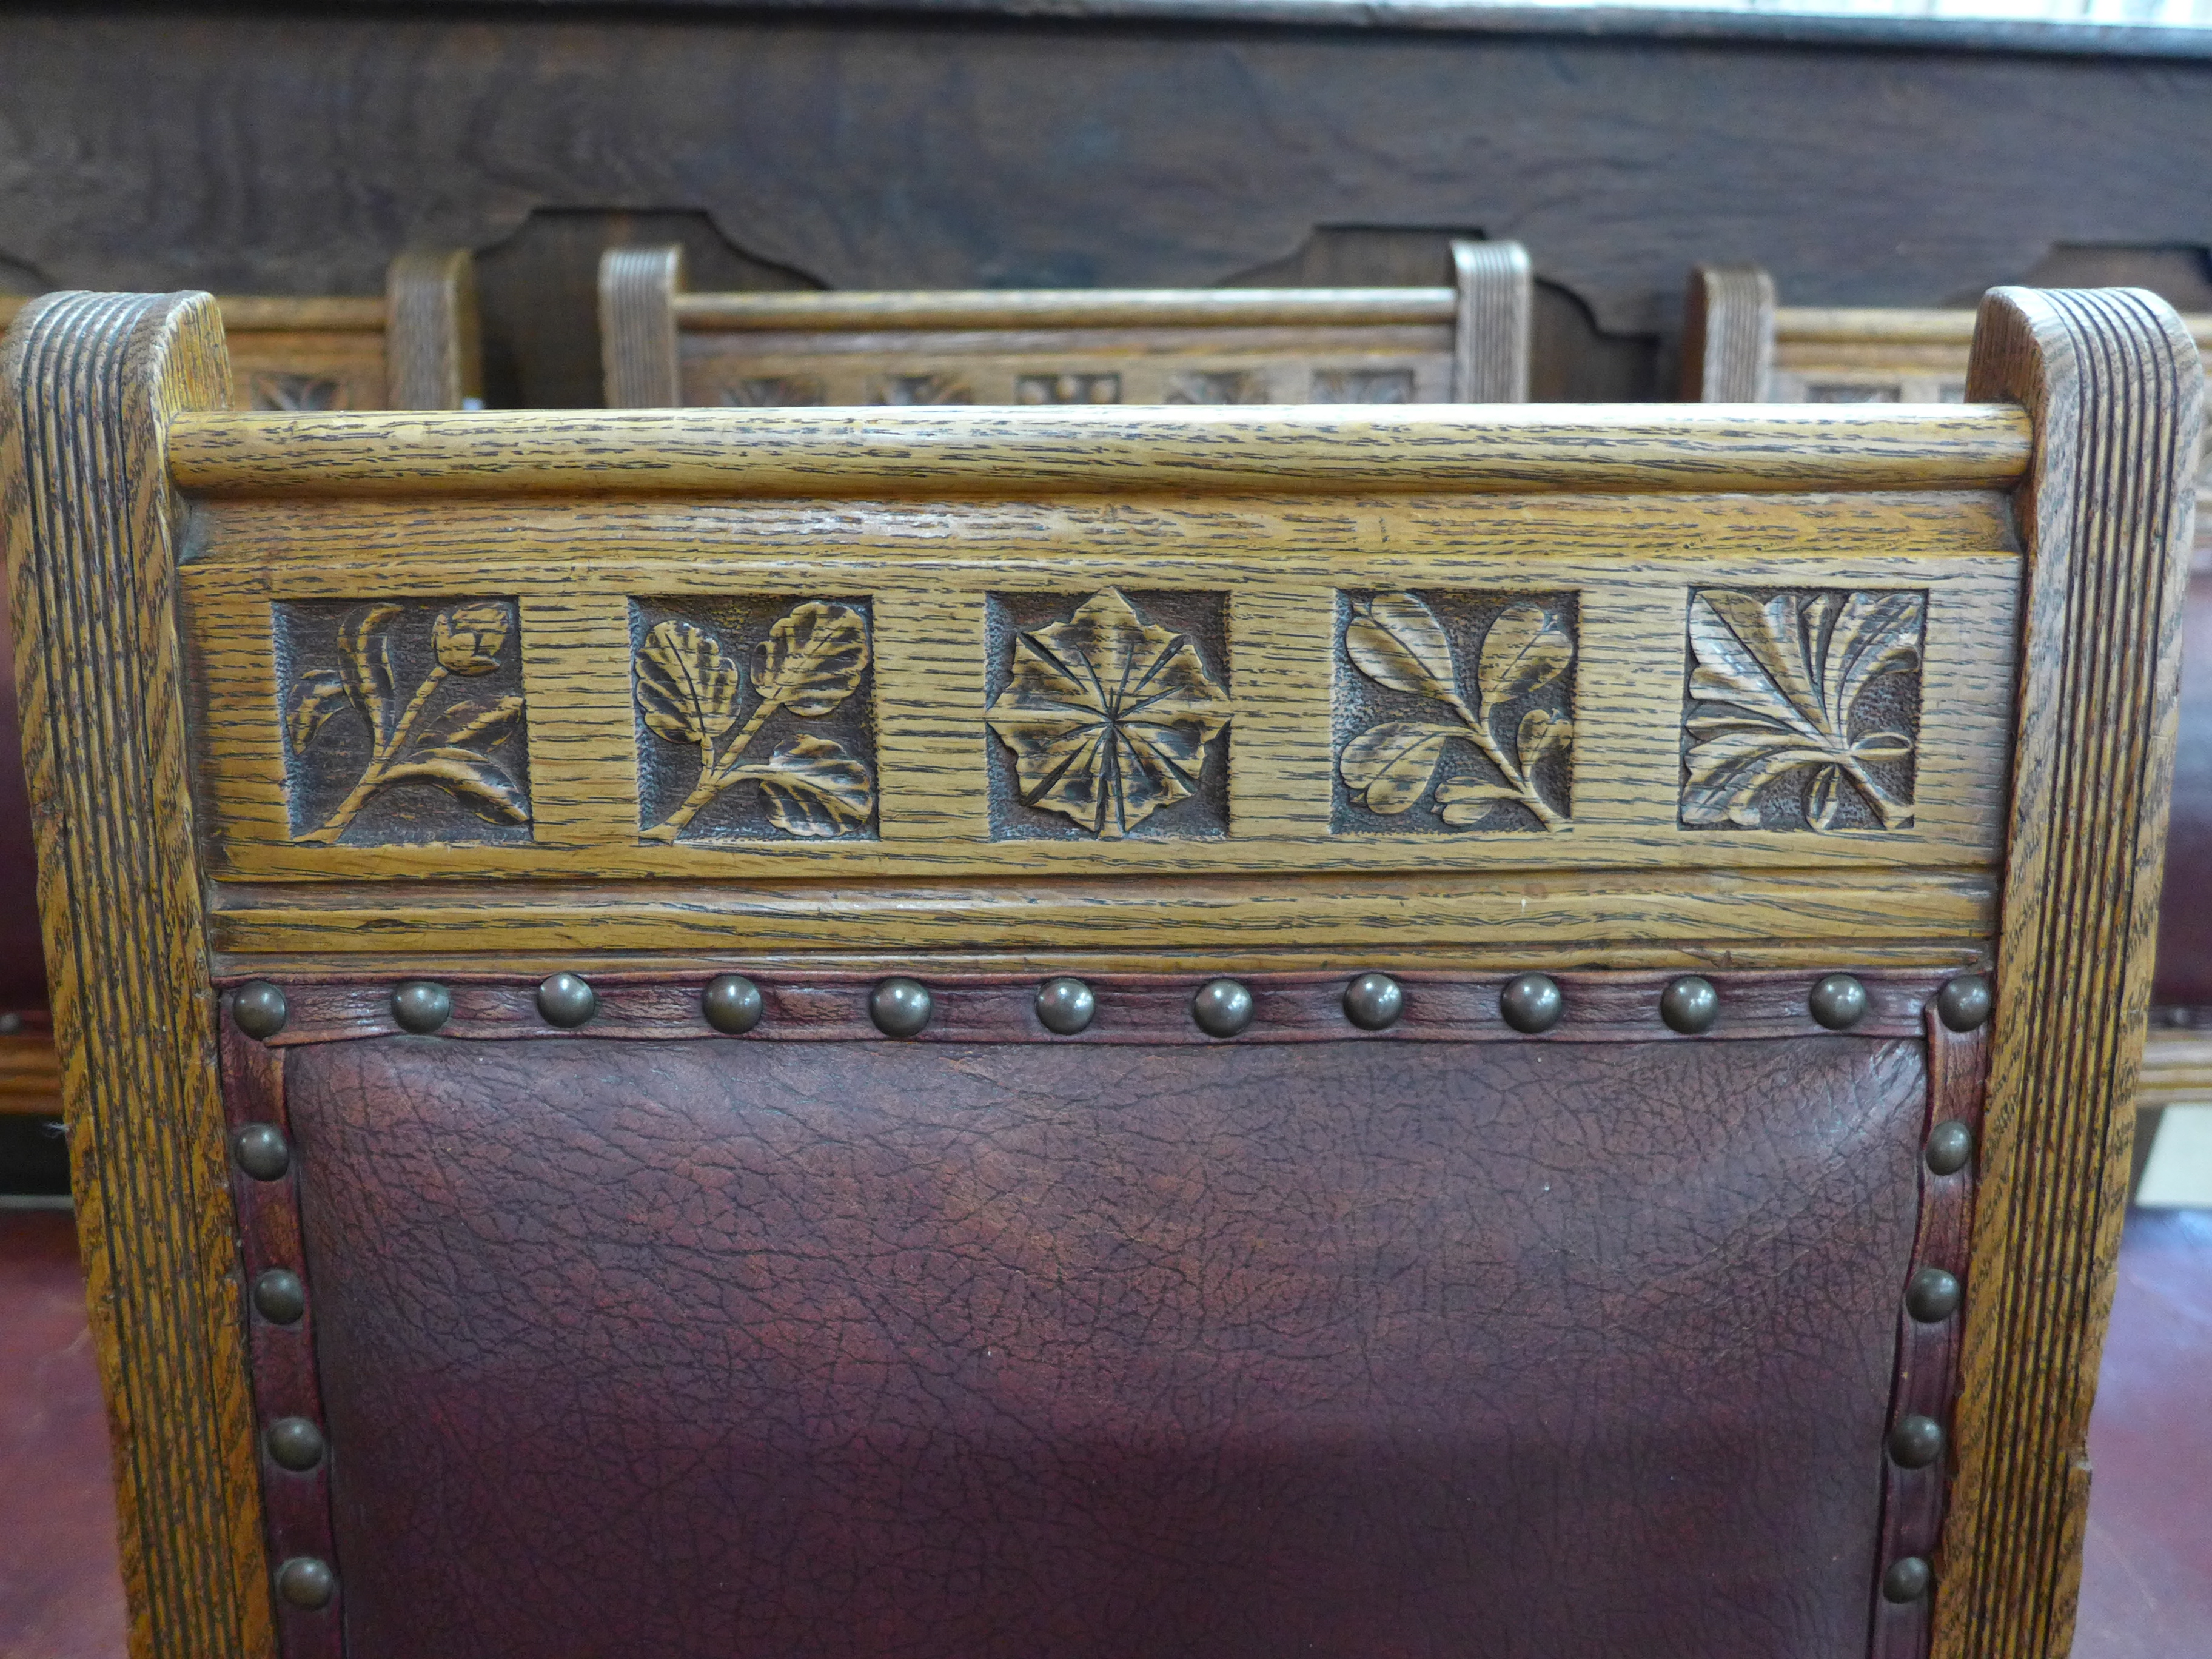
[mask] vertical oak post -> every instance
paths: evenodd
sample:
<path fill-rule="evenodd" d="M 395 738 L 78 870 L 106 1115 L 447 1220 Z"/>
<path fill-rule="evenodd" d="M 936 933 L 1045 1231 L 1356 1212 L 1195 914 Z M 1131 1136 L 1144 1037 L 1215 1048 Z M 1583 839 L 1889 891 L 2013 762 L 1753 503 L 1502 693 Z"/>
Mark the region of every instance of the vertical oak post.
<path fill-rule="evenodd" d="M 2035 419 L 2036 453 L 2014 507 L 2027 550 L 2011 802 L 1987 1128 L 1966 1304 L 1954 1508 L 1937 1577 L 1936 1652 L 1952 1659 L 2059 1659 L 2070 1644 L 2087 1496 L 2087 1428 L 2125 1200 L 2132 1103 L 2140 1065 L 2176 729 L 2181 607 L 2190 550 L 2203 375 L 2191 337 L 2168 306 L 2141 291 L 2000 289 L 1982 303 L 1967 392 L 1969 401 L 2018 400 Z"/>
<path fill-rule="evenodd" d="M 1457 300 L 1453 400 L 1462 403 L 1524 403 L 1528 401 L 1534 320 L 1533 270 L 1525 248 L 1519 242 L 1458 240 L 1451 244 Z"/>
<path fill-rule="evenodd" d="M 7 549 L 40 891 L 90 1313 L 110 1413 L 125 1581 L 136 1657 L 265 1654 L 271 1631 L 209 983 L 191 810 L 173 592 L 179 507 L 167 471 L 166 428 L 175 411 L 224 408 L 230 391 L 221 320 L 211 298 L 60 293 L 29 307 L 0 351 L 0 523 Z"/>
<path fill-rule="evenodd" d="M 599 274 L 599 319 L 605 404 L 611 408 L 672 408 L 682 406 L 678 335 L 674 304 L 683 282 L 681 246 L 610 249 L 602 256 Z"/>
<path fill-rule="evenodd" d="M 1688 292 L 1681 362 L 1681 399 L 1687 402 L 1748 403 L 1765 401 L 1773 359 L 1777 317 L 1776 293 L 1771 276 L 1755 266 L 1729 267 L 1700 265 L 1693 270 Z"/>
<path fill-rule="evenodd" d="M 393 260 L 386 274 L 386 404 L 392 409 L 460 409 L 468 398 L 482 397 L 481 349 L 473 258 L 465 248 L 404 251 Z"/>

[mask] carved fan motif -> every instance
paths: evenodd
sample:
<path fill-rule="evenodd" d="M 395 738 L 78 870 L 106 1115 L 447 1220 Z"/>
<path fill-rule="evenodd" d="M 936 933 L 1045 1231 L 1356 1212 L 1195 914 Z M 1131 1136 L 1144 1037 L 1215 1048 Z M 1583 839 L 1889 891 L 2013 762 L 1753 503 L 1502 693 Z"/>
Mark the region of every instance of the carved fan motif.
<path fill-rule="evenodd" d="M 1686 826 L 1830 830 L 1843 826 L 1855 799 L 1887 830 L 1911 826 L 1914 816 L 1911 767 L 1916 745 L 1917 688 L 1925 599 L 1917 592 L 1781 593 L 1701 590 L 1692 597 L 1687 629 L 1695 665 L 1690 678 L 1681 818 Z M 1804 774 L 1802 796 L 1778 793 L 1774 787 Z M 1875 696 L 1889 688 L 1910 692 L 1911 712 L 1899 713 L 1897 697 Z M 1777 815 L 1799 817 L 1800 823 L 1777 823 Z"/>
<path fill-rule="evenodd" d="M 1084 602 L 1067 620 L 1015 635 L 1009 682 L 987 713 L 988 723 L 1013 753 L 1023 804 L 1060 814 L 1101 839 L 1121 839 L 1154 811 L 1189 797 L 1196 787 L 1209 745 L 1228 723 L 1232 706 L 1188 635 L 1152 624 L 1116 590 L 1109 587 Z"/>

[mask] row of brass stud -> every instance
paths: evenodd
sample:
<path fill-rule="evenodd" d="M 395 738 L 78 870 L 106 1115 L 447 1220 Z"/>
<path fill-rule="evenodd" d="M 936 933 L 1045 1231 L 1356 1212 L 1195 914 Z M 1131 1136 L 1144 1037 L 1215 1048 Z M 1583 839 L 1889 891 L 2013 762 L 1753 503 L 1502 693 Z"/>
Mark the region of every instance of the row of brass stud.
<path fill-rule="evenodd" d="M 1887 1455 L 1901 1468 L 1917 1470 L 1931 1465 L 1944 1455 L 1948 1438 L 1942 1424 L 1923 1413 L 1905 1413 L 1893 1425 L 1886 1439 Z M 1917 1324 L 1938 1323 L 1958 1312 L 1964 1290 L 1956 1276 L 1942 1268 L 1922 1267 L 1908 1280 L 1905 1297 L 1905 1313 Z M 1923 1161 L 1929 1172 L 1939 1176 L 1954 1176 L 1966 1169 L 1973 1156 L 1974 1135 L 1967 1123 L 1952 1118 L 1934 1125 L 1923 1146 Z M 1894 1605 L 1907 1605 L 1923 1599 L 1933 1587 L 1933 1570 L 1924 1557 L 1911 1555 L 1899 1558 L 1885 1569 L 1879 1588 L 1883 1599 Z M 1968 1030 L 1987 1019 L 1987 985 L 1984 980 L 1977 993 L 1979 1017 L 1965 1027 L 1955 1024 L 1953 1012 L 1973 1011 L 1946 1009 L 1939 997 L 1939 1016 L 1954 1029 Z"/>
<path fill-rule="evenodd" d="M 1566 1011 L 1561 987 L 1549 975 L 1527 972 L 1508 980 L 1499 994 L 1499 1015 L 1514 1030 L 1534 1036 L 1555 1028 Z M 934 1010 L 929 989 L 914 978 L 896 976 L 878 981 L 869 994 L 870 1018 L 887 1036 L 910 1037 L 927 1029 Z M 1250 988 L 1233 978 L 1216 978 L 1200 987 L 1191 1000 L 1192 1019 L 1202 1032 L 1218 1038 L 1236 1037 L 1251 1026 L 1255 1008 Z M 763 1018 L 763 1000 L 757 985 L 740 974 L 724 974 L 709 981 L 702 994 L 702 1016 L 715 1030 L 732 1036 L 750 1032 Z M 1685 1036 L 1708 1033 L 1719 1022 L 1719 993 L 1710 980 L 1692 974 L 1671 980 L 1658 998 L 1658 1014 L 1668 1028 Z M 1349 980 L 1342 994 L 1342 1010 L 1350 1024 L 1370 1032 L 1395 1025 L 1406 1007 L 1403 988 L 1387 974 L 1369 971 Z M 1056 1035 L 1073 1036 L 1088 1029 L 1097 1013 L 1093 988 L 1079 978 L 1060 975 L 1043 981 L 1036 995 L 1039 1023 Z M 1808 1012 L 1824 1029 L 1844 1032 L 1863 1022 L 1872 1006 L 1864 983 L 1850 974 L 1835 973 L 1816 981 L 1807 997 Z M 536 1007 L 547 1024 L 562 1029 L 583 1027 L 598 1012 L 598 994 L 582 976 L 562 971 L 546 978 L 537 989 Z M 398 984 L 390 1000 L 392 1017 L 404 1031 L 428 1035 L 442 1028 L 452 1014 L 451 992 L 436 981 L 416 980 Z M 1994 1004 L 1987 976 L 1969 972 L 1945 982 L 1936 999 L 1939 1018 L 1952 1030 L 1969 1032 L 1987 1021 Z M 264 981 L 242 987 L 232 1001 L 234 1018 L 246 1033 L 265 1040 L 281 1031 L 289 1012 L 282 989 Z"/>

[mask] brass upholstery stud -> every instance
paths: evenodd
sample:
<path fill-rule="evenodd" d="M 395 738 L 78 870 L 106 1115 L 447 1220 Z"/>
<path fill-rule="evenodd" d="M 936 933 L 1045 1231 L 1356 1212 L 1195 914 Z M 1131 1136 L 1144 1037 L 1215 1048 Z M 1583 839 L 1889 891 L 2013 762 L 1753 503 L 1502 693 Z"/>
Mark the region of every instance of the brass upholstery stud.
<path fill-rule="evenodd" d="M 414 1034 L 429 1034 L 441 1029 L 451 1017 L 452 1006 L 451 994 L 445 986 L 434 981 L 414 980 L 403 982 L 393 990 L 391 1000 L 392 1015 L 403 1030 Z"/>
<path fill-rule="evenodd" d="M 1894 1604 L 1905 1604 L 1918 1601 L 1927 1594 L 1932 1584 L 1932 1575 L 1927 1562 L 1920 1557 L 1908 1556 L 1893 1562 L 1886 1571 L 1881 1581 L 1881 1593 L 1885 1600 Z"/>
<path fill-rule="evenodd" d="M 1059 1035 L 1074 1035 L 1087 1029 L 1096 1016 L 1096 997 L 1091 987 L 1081 979 L 1060 975 L 1042 982 L 1036 994 L 1036 1012 L 1040 1023 L 1048 1030 Z"/>
<path fill-rule="evenodd" d="M 1973 1133 L 1966 1123 L 1955 1119 L 1942 1121 L 1930 1131 L 1924 1150 L 1924 1159 L 1929 1170 L 1938 1176 L 1953 1176 L 1966 1167 L 1973 1153 Z"/>
<path fill-rule="evenodd" d="M 1524 1034 L 1539 1034 L 1557 1026 L 1564 1012 L 1564 998 L 1555 981 L 1547 975 L 1528 972 L 1508 981 L 1500 994 L 1499 1006 L 1502 1017 L 1511 1028 Z"/>
<path fill-rule="evenodd" d="M 283 1417 L 274 1420 L 264 1431 L 264 1441 L 271 1460 L 287 1470 L 301 1473 L 313 1469 L 320 1462 L 325 1451 L 325 1439 L 321 1430 L 312 1420 L 299 1417 Z"/>
<path fill-rule="evenodd" d="M 1961 1285 L 1953 1274 L 1938 1267 L 1923 1267 L 1917 1271 L 1909 1282 L 1905 1297 L 1907 1311 L 1919 1323 L 1936 1323 L 1950 1316 L 1958 1309 L 1961 1297 Z"/>
<path fill-rule="evenodd" d="M 927 988 L 910 977 L 890 977 L 878 982 L 869 996 L 869 1012 L 875 1025 L 886 1035 L 896 1037 L 912 1037 L 926 1029 L 933 1012 L 933 999 Z"/>
<path fill-rule="evenodd" d="M 1402 988 L 1391 976 L 1377 972 L 1368 972 L 1353 978 L 1346 987 L 1342 999 L 1345 1015 L 1354 1025 L 1369 1031 L 1385 1030 L 1395 1024 L 1403 1013 L 1404 996 Z"/>
<path fill-rule="evenodd" d="M 318 1611 L 326 1607 L 333 1598 L 337 1585 L 336 1576 L 327 1563 L 316 1557 L 301 1556 L 288 1559 L 278 1569 L 275 1578 L 279 1596 L 289 1605 L 305 1611 Z"/>
<path fill-rule="evenodd" d="M 1907 1414 L 1899 1418 L 1887 1437 L 1888 1455 L 1903 1468 L 1922 1468 L 1936 1462 L 1943 1454 L 1945 1437 L 1942 1425 L 1933 1419 L 1922 1414 Z"/>
<path fill-rule="evenodd" d="M 1978 972 L 1956 975 L 1942 987 L 1936 1000 L 1939 1018 L 1946 1027 L 1958 1032 L 1972 1031 L 1986 1023 L 1993 1011 L 1993 991 L 1988 977 Z"/>
<path fill-rule="evenodd" d="M 597 1010 L 597 995 L 589 984 L 580 976 L 564 970 L 549 977 L 538 987 L 535 999 L 539 1013 L 548 1024 L 566 1029 L 578 1028 L 592 1019 Z"/>
<path fill-rule="evenodd" d="M 1853 975 L 1838 973 L 1825 976 L 1812 988 L 1808 1004 L 1812 1018 L 1825 1029 L 1838 1031 L 1852 1029 L 1864 1018 L 1869 1009 L 1869 1000 L 1863 984 Z"/>
<path fill-rule="evenodd" d="M 727 1035 L 740 1035 L 750 1031 L 760 1022 L 763 1011 L 763 996 L 756 984 L 744 975 L 723 973 L 709 981 L 702 994 L 702 1012 L 708 1024 L 716 1031 Z"/>
<path fill-rule="evenodd" d="M 1711 1030 L 1718 1019 L 1719 1007 L 1717 989 L 1709 980 L 1698 975 L 1682 975 L 1673 980 L 1663 990 L 1659 1004 L 1662 1020 L 1672 1030 L 1686 1035 L 1697 1035 Z"/>
<path fill-rule="evenodd" d="M 271 1182 L 283 1176 L 289 1171 L 290 1153 L 285 1136 L 274 1125 L 253 1122 L 240 1128 L 233 1139 L 233 1155 L 240 1169 L 257 1181 Z"/>
<path fill-rule="evenodd" d="M 283 1326 L 296 1323 L 303 1316 L 305 1309 L 304 1285 L 297 1275 L 287 1269 L 269 1269 L 258 1275 L 252 1291 L 255 1309 L 269 1322 Z"/>
<path fill-rule="evenodd" d="M 232 1016 L 238 1027 L 250 1036 L 265 1040 L 282 1031 L 289 1014 L 287 1000 L 281 988 L 264 981 L 255 981 L 240 988 L 232 999 Z"/>
<path fill-rule="evenodd" d="M 1196 1024 L 1207 1035 L 1218 1038 L 1235 1037 L 1250 1026 L 1254 1014 L 1254 1001 L 1249 988 L 1234 979 L 1222 978 L 1209 981 L 1193 996 L 1192 1014 Z"/>

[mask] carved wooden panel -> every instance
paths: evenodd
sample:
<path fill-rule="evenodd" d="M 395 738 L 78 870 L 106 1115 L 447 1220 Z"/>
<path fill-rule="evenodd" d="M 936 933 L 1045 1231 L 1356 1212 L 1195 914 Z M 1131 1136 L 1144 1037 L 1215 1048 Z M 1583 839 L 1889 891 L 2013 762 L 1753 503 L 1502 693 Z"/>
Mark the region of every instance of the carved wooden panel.
<path fill-rule="evenodd" d="M 276 607 L 276 672 L 284 696 L 285 787 L 293 840 L 306 845 L 527 842 L 531 826 L 526 709 L 514 601 L 501 597 L 449 601 L 410 599 L 281 604 Z"/>
<path fill-rule="evenodd" d="M 876 803 L 871 645 L 867 600 L 748 597 L 708 599 L 635 599 L 631 606 L 641 836 L 649 842 L 868 836 L 873 833 Z"/>
<path fill-rule="evenodd" d="M 1224 593 L 1131 592 L 1107 588 L 1076 602 L 1059 594 L 993 594 L 988 609 L 989 710 L 993 832 L 994 838 L 1218 836 L 1228 833 L 1228 744 L 1218 741 L 1233 710 L 1226 684 Z"/>
<path fill-rule="evenodd" d="M 1453 334 L 1449 328 L 1395 325 L 1338 329 L 1164 329 L 797 333 L 684 331 L 678 346 L 683 396 L 686 404 L 750 407 L 857 405 L 1116 404 L 1392 404 L 1444 402 L 1453 396 Z"/>
<path fill-rule="evenodd" d="M 1336 791 L 1331 826 L 1336 830 L 1395 833 L 1507 829 L 1565 830 L 1571 818 L 1576 593 L 1346 592 L 1339 599 L 1335 712 Z"/>
<path fill-rule="evenodd" d="M 1681 823 L 1696 828 L 1896 830 L 1911 827 L 1921 716 L 1921 673 L 1927 594 L 1918 592 L 1767 591 L 1700 587 L 1691 593 L 1687 623 L 1690 661 L 1685 696 Z"/>

